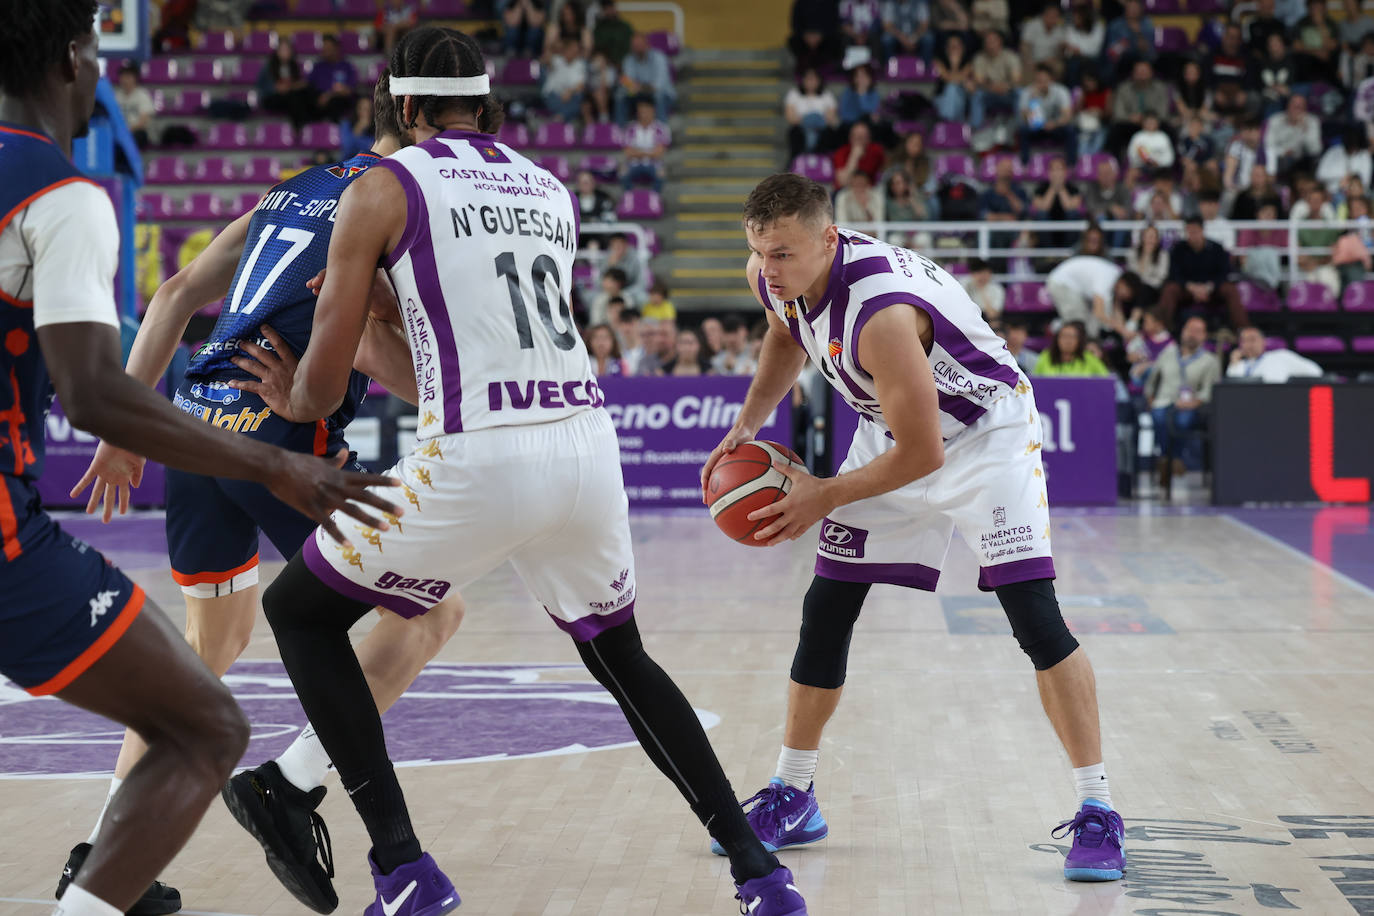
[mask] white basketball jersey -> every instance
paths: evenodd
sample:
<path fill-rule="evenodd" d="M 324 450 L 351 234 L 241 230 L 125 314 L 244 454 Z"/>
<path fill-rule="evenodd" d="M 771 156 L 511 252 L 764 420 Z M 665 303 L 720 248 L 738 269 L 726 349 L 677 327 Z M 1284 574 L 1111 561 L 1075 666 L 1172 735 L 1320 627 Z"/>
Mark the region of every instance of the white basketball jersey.
<path fill-rule="evenodd" d="M 555 176 L 489 135 L 453 129 L 379 162 L 399 179 L 407 197 L 407 223 L 402 239 L 384 263 L 396 288 L 415 367 L 420 401 L 417 435 L 419 439 L 492 427 L 549 423 L 601 406 L 603 400 L 569 307 L 573 263 L 579 230 L 577 201 Z"/>
<path fill-rule="evenodd" d="M 771 296 L 761 274 L 757 285 L 762 300 L 786 323 L 792 335 L 844 399 L 861 415 L 891 435 L 879 405 L 874 381 L 859 362 L 856 343 L 865 324 L 882 309 L 899 303 L 924 309 L 933 324 L 934 340 L 928 357 L 937 387 L 942 437 L 949 439 L 981 418 L 995 399 L 1029 384 L 1000 337 L 995 334 L 961 284 L 935 263 L 912 251 L 884 243 L 856 231 L 839 228 L 839 247 L 822 300 L 809 304 L 804 299 L 781 301 Z"/>

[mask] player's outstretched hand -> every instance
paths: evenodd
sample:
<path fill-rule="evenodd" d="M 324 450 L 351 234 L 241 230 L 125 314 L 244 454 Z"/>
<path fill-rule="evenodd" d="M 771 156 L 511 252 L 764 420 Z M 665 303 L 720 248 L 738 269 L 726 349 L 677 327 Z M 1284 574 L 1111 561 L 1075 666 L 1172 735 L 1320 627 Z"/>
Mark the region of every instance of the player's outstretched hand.
<path fill-rule="evenodd" d="M 775 516 L 773 522 L 755 533 L 753 538 L 768 547 L 796 539 L 836 508 L 823 481 L 813 476 L 805 468 L 775 461 L 772 466 L 792 481 L 788 494 L 780 500 L 750 513 L 747 519 L 757 521 Z"/>
<path fill-rule="evenodd" d="M 237 367 L 254 376 L 256 380 L 233 380 L 229 382 L 231 387 L 257 394 L 273 412 L 290 422 L 297 422 L 289 407 L 290 394 L 299 361 L 285 341 L 269 325 L 262 325 L 260 331 L 273 347 L 271 351 L 249 341 L 240 341 L 239 347 L 250 356 L 235 356 L 230 359 Z"/>
<path fill-rule="evenodd" d="M 91 486 L 91 494 L 85 510 L 87 514 L 94 514 L 97 505 L 103 500 L 102 523 L 110 523 L 117 501 L 119 514 L 124 515 L 128 509 L 131 489 L 140 486 L 147 459 L 101 441 L 86 472 L 69 493 L 72 498 L 77 497 L 87 486 Z"/>
<path fill-rule="evenodd" d="M 330 517 L 337 509 L 368 527 L 384 531 L 389 530 L 388 523 L 369 514 L 358 504 L 363 503 L 395 518 L 403 515 L 403 509 L 368 488 L 401 486 L 400 480 L 370 473 L 346 472 L 340 469 L 348 457 L 346 448 L 324 459 L 309 455 L 283 451 L 284 458 L 279 473 L 267 482 L 268 489 L 279 499 L 295 508 L 320 525 L 335 541 L 346 545 L 350 543 Z"/>
<path fill-rule="evenodd" d="M 701 482 L 703 498 L 703 503 L 709 505 L 707 486 L 716 464 L 726 455 L 739 446 L 754 439 L 755 431 L 736 426 L 731 429 L 716 448 L 710 454 L 701 472 Z"/>

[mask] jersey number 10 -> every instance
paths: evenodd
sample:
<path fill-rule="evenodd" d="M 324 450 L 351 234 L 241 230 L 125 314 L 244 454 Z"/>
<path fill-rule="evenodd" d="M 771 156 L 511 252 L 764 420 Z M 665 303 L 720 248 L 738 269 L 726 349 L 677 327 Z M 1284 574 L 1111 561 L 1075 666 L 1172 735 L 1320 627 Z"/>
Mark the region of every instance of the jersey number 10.
<path fill-rule="evenodd" d="M 555 346 L 561 351 L 571 350 L 576 344 L 577 338 L 569 304 L 561 291 L 561 277 L 556 260 L 547 255 L 541 255 L 532 262 L 531 280 L 536 300 L 536 306 L 541 322 Z M 513 252 L 504 252 L 495 258 L 497 275 L 506 279 L 512 304 L 514 320 L 521 349 L 534 349 L 534 341 L 526 303 L 521 288 L 520 278 Z M 545 282 L 551 277 L 559 299 L 559 311 L 566 328 L 561 330 L 555 324 Z"/>

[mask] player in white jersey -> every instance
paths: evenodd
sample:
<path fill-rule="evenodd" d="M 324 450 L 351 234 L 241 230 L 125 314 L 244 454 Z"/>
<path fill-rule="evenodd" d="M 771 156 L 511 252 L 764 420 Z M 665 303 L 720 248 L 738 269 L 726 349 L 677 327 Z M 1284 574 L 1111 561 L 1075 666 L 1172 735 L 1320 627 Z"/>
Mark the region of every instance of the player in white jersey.
<path fill-rule="evenodd" d="M 475 41 L 453 30 L 425 27 L 409 33 L 392 55 L 390 86 L 412 145 L 373 167 L 342 196 L 312 334 L 288 392 L 267 402 L 296 423 L 328 415 L 343 396 L 366 314 L 376 264 L 383 263 L 396 292 L 419 392 L 419 444 L 394 469 L 413 511 L 388 531 L 359 530 L 361 547 L 337 550 L 318 537 L 308 542 L 263 596 L 265 608 L 299 697 L 369 832 L 377 900 L 370 912 L 398 916 L 434 916 L 459 904 L 452 884 L 418 844 L 386 749 L 379 718 L 347 637 L 348 627 L 375 604 L 412 617 L 508 560 L 556 624 L 570 634 L 590 671 L 616 698 L 650 759 L 673 781 L 729 855 L 739 894 L 753 916 L 796 916 L 807 911 L 790 875 L 754 835 L 690 705 L 668 676 L 644 652 L 636 626 L 634 565 L 616 436 L 569 310 L 567 294 L 577 239 L 577 204 L 556 178 L 492 136 L 501 120 Z"/>
<path fill-rule="evenodd" d="M 1112 809 L 1101 752 L 1094 678 L 1090 663 L 1063 621 L 1052 585 L 1054 575 L 1044 475 L 1040 460 L 1041 428 L 1030 384 L 960 284 L 925 256 L 834 225 L 828 190 L 798 175 L 780 174 L 759 183 L 745 204 L 744 227 L 752 251 L 746 274 L 770 324 L 755 377 L 737 422 L 703 468 L 703 489 L 716 460 L 755 434 L 810 359 L 862 419 L 839 475 L 826 481 L 783 467 L 793 486 L 785 498 L 749 516 L 770 521 L 754 537 L 771 545 L 799 537 L 822 521 L 815 577 L 804 601 L 800 641 L 793 662 L 784 742 L 774 780 L 746 803 L 756 831 L 771 849 L 813 843 L 829 833 L 813 792 L 821 734 L 841 698 L 852 630 L 872 583 L 885 583 L 934 591 L 954 529 L 980 558 L 979 589 L 995 591 L 1019 643 L 1033 663 L 1043 705 L 1073 765 L 1079 812 L 1061 827 L 1075 836 L 1064 870 L 1071 880 L 1111 880 L 1122 876 L 1121 819 Z"/>

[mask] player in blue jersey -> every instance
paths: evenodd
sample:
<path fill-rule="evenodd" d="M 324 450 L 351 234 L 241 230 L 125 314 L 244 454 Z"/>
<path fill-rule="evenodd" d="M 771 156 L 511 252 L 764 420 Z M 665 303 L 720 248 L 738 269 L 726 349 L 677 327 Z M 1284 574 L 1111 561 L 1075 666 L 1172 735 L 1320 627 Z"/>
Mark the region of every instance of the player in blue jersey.
<path fill-rule="evenodd" d="M 365 395 L 369 374 L 412 403 L 417 398 L 415 377 L 403 337 L 390 325 L 373 316 L 340 407 L 328 419 L 297 425 L 274 414 L 257 395 L 233 386 L 255 376 L 244 368 L 259 365 L 244 353 L 303 352 L 310 337 L 316 297 L 307 284 L 324 267 L 339 195 L 382 157 L 401 148 L 385 73 L 376 90 L 375 143 L 371 151 L 333 165 L 314 167 L 271 188 L 253 211 L 234 221 L 190 264 L 161 287 L 149 305 L 129 358 L 128 373 L 152 385 L 165 371 L 192 314 L 211 302 L 225 300 L 211 337 L 191 358 L 173 402 L 184 412 L 245 436 L 303 453 L 332 453 L 343 447 L 343 431 Z M 261 531 L 285 557 L 296 554 L 316 524 L 254 483 L 168 470 L 167 475 L 167 535 L 173 576 L 183 590 L 187 607 L 186 639 L 216 675 L 223 675 L 249 642 L 258 608 L 258 538 Z M 331 912 L 338 904 L 326 866 L 332 854 L 313 828 L 330 759 L 308 726 L 281 757 L 233 778 L 223 797 L 241 823 L 256 836 L 271 835 L 269 866 L 302 903 L 321 912 Z M 388 709 L 456 629 L 462 617 L 462 601 L 455 592 L 428 615 L 413 621 L 385 613 L 357 650 L 379 708 Z M 103 443 L 75 493 L 93 483 L 88 512 L 103 499 L 107 522 L 117 502 L 122 512 L 143 471 L 143 458 Z M 144 750 L 141 739 L 130 732 L 116 763 L 110 797 Z M 175 892 L 165 886 L 151 888 L 138 913 L 150 915 Z M 93 839 L 74 847 L 65 876 L 78 871 Z"/>
<path fill-rule="evenodd" d="M 113 284 L 119 241 L 113 209 L 106 194 L 70 163 L 72 139 L 84 132 L 93 111 L 98 73 L 95 0 L 0 0 L 0 243 L 0 582 L 0 674 L 34 695 L 52 695 L 122 723 L 147 739 L 148 750 L 127 775 L 79 875 L 61 897 L 56 912 L 65 916 L 112 916 L 135 906 L 161 868 L 180 850 L 247 744 L 248 725 L 233 699 L 134 583 L 87 545 L 66 534 L 43 510 L 35 483 L 43 471 L 45 415 L 55 391 L 74 426 L 183 470 L 256 481 L 311 518 L 326 520 L 339 508 L 365 524 L 387 525 L 356 505 L 360 501 L 394 515 L 399 508 L 367 491 L 386 479 L 341 471 L 326 461 L 276 448 L 196 422 L 121 369 Z"/>

